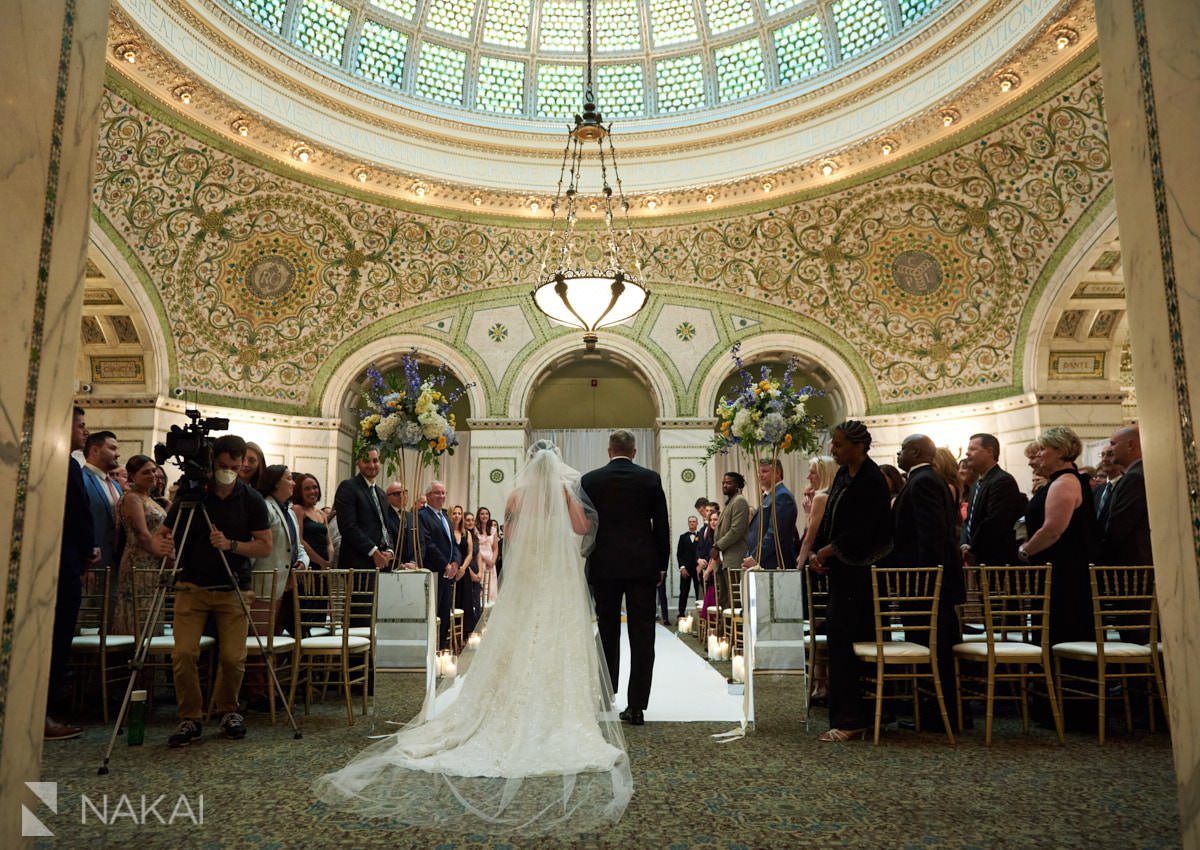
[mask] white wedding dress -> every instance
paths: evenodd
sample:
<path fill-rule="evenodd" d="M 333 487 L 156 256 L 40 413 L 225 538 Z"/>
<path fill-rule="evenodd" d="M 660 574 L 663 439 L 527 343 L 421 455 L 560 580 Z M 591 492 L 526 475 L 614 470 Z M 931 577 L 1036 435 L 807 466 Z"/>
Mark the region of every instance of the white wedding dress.
<path fill-rule="evenodd" d="M 588 831 L 619 820 L 631 796 L 632 780 L 625 744 L 594 625 L 582 554 L 594 539 L 595 513 L 579 486 L 579 474 L 562 462 L 552 444 L 541 440 L 530 449 L 528 462 L 518 477 L 506 521 L 503 589 L 491 611 L 478 651 L 461 659 L 466 670 L 455 684 L 456 698 L 430 718 L 423 712 L 402 729 L 371 746 L 341 770 L 318 778 L 314 789 L 323 803 L 367 817 L 390 818 L 410 825 L 491 832 Z M 588 517 L 589 533 L 574 534 L 565 493 L 580 503 Z"/>

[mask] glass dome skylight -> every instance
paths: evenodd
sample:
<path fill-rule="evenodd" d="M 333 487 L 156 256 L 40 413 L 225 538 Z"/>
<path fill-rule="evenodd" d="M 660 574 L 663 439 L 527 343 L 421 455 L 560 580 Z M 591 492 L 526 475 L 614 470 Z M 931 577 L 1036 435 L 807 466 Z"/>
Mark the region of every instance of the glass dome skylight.
<path fill-rule="evenodd" d="M 480 113 L 545 120 L 565 120 L 578 111 L 583 83 L 583 0 L 223 0 L 227 5 L 299 50 L 370 85 L 405 96 Z M 605 117 L 626 119 L 675 115 L 727 106 L 800 83 L 889 42 L 951 0 L 595 0 L 596 94 Z"/>

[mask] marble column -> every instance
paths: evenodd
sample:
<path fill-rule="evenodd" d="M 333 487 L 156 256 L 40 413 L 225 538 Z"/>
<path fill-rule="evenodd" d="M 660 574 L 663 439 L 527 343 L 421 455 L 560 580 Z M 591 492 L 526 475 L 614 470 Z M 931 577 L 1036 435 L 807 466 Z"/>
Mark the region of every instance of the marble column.
<path fill-rule="evenodd" d="M 687 517 L 695 513 L 695 500 L 704 495 L 711 500 L 721 501 L 714 463 L 703 464 L 707 446 L 713 437 L 713 419 L 660 419 L 657 423 L 659 427 L 659 468 L 667 501 L 672 543 L 671 566 L 667 574 L 669 609 L 672 617 L 676 614 L 679 589 L 679 577 L 674 558 L 674 546 L 680 534 L 687 530 Z"/>
<path fill-rule="evenodd" d="M 0 464 L 0 547 L 9 556 L 0 586 L 0 796 L 0 847 L 21 846 L 20 801 L 35 802 L 22 783 L 39 779 L 42 737 L 65 483 L 75 359 L 79 342 L 85 249 L 103 73 L 108 4 L 99 0 L 12 0 L 5 4 L 4 26 L 0 27 L 0 56 L 5 56 L 0 112 L 5 141 L 0 150 L 0 253 L 5 259 L 5 320 L 0 346 Z"/>
<path fill-rule="evenodd" d="M 1142 430 L 1148 496 L 1169 692 L 1172 735 L 1184 847 L 1200 848 L 1200 514 L 1200 471 L 1194 426 L 1200 399 L 1200 230 L 1200 163 L 1195 155 L 1200 126 L 1200 20 L 1193 0 L 1096 0 L 1102 69 L 1126 283 L 1132 351 Z"/>

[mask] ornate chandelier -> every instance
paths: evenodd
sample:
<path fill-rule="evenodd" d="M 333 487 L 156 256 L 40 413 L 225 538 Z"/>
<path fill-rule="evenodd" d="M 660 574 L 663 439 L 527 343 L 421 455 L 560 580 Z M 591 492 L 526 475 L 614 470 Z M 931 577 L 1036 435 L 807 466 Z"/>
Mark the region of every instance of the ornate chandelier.
<path fill-rule="evenodd" d="M 639 313 L 650 294 L 641 281 L 641 263 L 635 253 L 633 274 L 621 260 L 622 242 L 632 243 L 628 202 L 624 196 L 611 135 L 611 124 L 605 126 L 593 92 L 592 33 L 592 0 L 585 0 L 586 74 L 582 115 L 577 114 L 568 133 L 555 200 L 551 205 L 552 225 L 533 297 L 536 306 L 553 322 L 583 329 L 586 348 L 595 349 L 598 328 L 620 323 Z M 588 251 L 576 229 L 584 145 L 596 142 L 601 178 L 601 196 L 589 205 L 593 209 L 603 206 L 602 244 Z M 614 225 L 614 205 L 619 206 L 624 219 L 620 235 Z M 610 168 L 616 187 L 616 202 L 609 178 Z"/>

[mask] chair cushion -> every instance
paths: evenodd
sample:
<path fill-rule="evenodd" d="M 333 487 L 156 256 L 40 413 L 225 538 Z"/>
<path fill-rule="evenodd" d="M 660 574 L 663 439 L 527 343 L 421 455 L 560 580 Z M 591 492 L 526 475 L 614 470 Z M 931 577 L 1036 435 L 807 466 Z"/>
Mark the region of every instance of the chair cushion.
<path fill-rule="evenodd" d="M 1042 658 L 1041 648 L 1035 645 L 1016 641 L 998 641 L 994 644 L 996 657 L 1008 663 L 1017 662 L 1040 662 Z M 977 659 L 986 659 L 988 652 L 987 641 L 968 641 L 954 645 L 953 650 L 958 657 Z"/>
<path fill-rule="evenodd" d="M 274 636 L 271 648 L 274 652 L 282 652 L 289 651 L 295 646 L 295 639 L 289 636 Z M 246 639 L 247 652 L 258 654 L 259 651 L 258 646 L 258 640 L 253 636 L 248 636 Z M 264 636 L 263 641 L 263 650 L 267 650 L 267 640 Z"/>
<path fill-rule="evenodd" d="M 907 641 L 893 641 L 883 643 L 883 654 L 885 660 L 902 660 L 907 663 L 911 663 L 929 659 L 930 653 L 928 648 L 919 644 Z M 855 642 L 853 646 L 855 655 L 861 659 L 876 660 L 876 642 Z"/>
<path fill-rule="evenodd" d="M 986 643 L 987 637 L 985 633 L 971 633 L 963 635 L 962 642 L 966 643 L 981 642 Z M 1000 642 L 1004 641 L 1008 642 L 1025 643 L 1022 639 L 1010 636 L 1006 636 L 999 632 L 993 633 L 994 641 Z M 1009 635 L 1016 635 L 1015 631 Z"/>
<path fill-rule="evenodd" d="M 91 651 L 99 651 L 101 638 L 99 634 L 76 635 L 72 640 L 72 649 Z M 113 635 L 109 634 L 105 646 L 108 651 L 132 648 L 136 642 L 133 635 Z"/>
<path fill-rule="evenodd" d="M 1149 658 L 1151 654 L 1150 646 L 1116 641 L 1107 641 L 1104 645 L 1105 657 L 1138 658 Z M 1098 657 L 1098 648 L 1095 642 L 1067 642 L 1053 645 L 1054 654 L 1074 658 L 1093 659 Z"/>
<path fill-rule="evenodd" d="M 174 639 L 172 635 L 161 635 L 150 638 L 149 653 L 155 655 L 172 653 L 174 648 Z M 216 638 L 206 635 L 202 635 L 199 640 L 199 650 L 204 651 L 209 649 L 216 645 Z"/>
<path fill-rule="evenodd" d="M 349 634 L 353 636 L 357 636 L 370 637 L 371 629 L 369 626 L 362 626 L 360 627 L 351 627 L 349 630 Z M 341 631 L 340 628 L 335 630 L 335 634 L 340 635 Z"/>
<path fill-rule="evenodd" d="M 302 639 L 300 643 L 301 650 L 317 650 L 326 649 L 333 650 L 340 649 L 342 645 L 342 636 L 315 636 Z M 358 636 L 351 634 L 346 639 L 349 650 L 354 651 L 366 650 L 371 646 L 369 638 Z"/>

